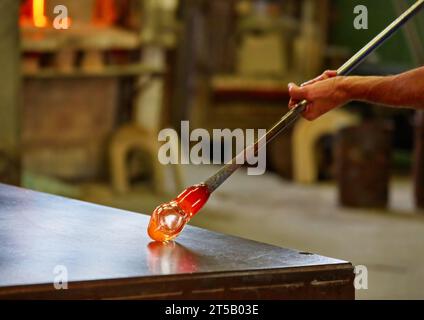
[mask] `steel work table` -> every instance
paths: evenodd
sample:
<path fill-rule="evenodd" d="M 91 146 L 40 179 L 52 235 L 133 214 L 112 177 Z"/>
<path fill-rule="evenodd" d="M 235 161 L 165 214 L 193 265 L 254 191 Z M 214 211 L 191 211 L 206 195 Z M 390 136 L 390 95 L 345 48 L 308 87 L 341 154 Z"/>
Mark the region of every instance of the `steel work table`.
<path fill-rule="evenodd" d="M 188 226 L 175 243 L 163 244 L 151 242 L 146 233 L 148 216 L 8 186 L 0 184 L 0 299 L 28 298 L 65 299 L 78 298 L 87 299 L 114 299 L 118 298 L 137 299 L 202 299 L 206 298 L 229 299 L 354 299 L 354 275 L 352 265 L 348 262 L 276 247 L 216 233 Z M 68 289 L 56 290 L 53 285 L 56 277 L 67 275 Z"/>

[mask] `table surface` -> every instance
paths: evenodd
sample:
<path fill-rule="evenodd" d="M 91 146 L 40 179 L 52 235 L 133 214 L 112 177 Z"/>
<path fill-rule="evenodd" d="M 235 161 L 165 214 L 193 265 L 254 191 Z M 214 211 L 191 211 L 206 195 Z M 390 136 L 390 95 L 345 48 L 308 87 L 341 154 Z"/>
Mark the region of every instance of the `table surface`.
<path fill-rule="evenodd" d="M 339 260 L 277 247 L 212 232 L 194 227 L 188 226 L 175 243 L 163 244 L 151 242 L 146 232 L 149 217 L 144 215 L 50 195 L 0 184 L 0 288 L 14 286 L 52 283 L 58 271 L 57 266 L 66 266 L 69 282 L 129 278 L 157 277 L 171 275 L 203 274 L 242 271 L 300 268 L 306 268 L 319 266 L 344 269 L 352 268 L 350 263 Z"/>

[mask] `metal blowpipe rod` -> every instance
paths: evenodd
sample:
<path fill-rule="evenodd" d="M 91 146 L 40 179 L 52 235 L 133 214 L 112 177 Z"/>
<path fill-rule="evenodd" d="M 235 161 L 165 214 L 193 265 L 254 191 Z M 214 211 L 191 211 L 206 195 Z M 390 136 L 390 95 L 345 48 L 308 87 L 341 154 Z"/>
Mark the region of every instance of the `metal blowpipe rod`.
<path fill-rule="evenodd" d="M 291 125 L 302 113 L 308 104 L 308 101 L 303 100 L 283 116 L 264 136 L 260 137 L 257 141 L 235 157 L 218 171 L 204 182 L 211 193 L 230 177 L 236 170 L 242 166 L 248 154 L 257 154 L 260 148 L 268 143 L 280 133 Z M 419 0 L 407 10 L 380 33 L 337 70 L 337 75 L 347 75 L 359 65 L 367 56 L 381 45 L 401 27 L 416 14 L 417 14 L 424 4 L 424 0 Z"/>

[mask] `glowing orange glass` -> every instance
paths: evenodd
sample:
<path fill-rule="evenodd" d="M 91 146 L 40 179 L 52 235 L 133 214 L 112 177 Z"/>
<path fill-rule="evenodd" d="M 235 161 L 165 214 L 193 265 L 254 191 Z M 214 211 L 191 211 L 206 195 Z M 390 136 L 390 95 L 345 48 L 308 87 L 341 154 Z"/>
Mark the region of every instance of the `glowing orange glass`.
<path fill-rule="evenodd" d="M 169 241 L 177 237 L 184 227 L 190 220 L 206 203 L 210 195 L 208 188 L 204 184 L 192 186 L 185 190 L 176 198 L 170 202 L 161 205 L 156 208 L 152 214 L 148 228 L 148 234 L 153 240 L 162 242 Z"/>

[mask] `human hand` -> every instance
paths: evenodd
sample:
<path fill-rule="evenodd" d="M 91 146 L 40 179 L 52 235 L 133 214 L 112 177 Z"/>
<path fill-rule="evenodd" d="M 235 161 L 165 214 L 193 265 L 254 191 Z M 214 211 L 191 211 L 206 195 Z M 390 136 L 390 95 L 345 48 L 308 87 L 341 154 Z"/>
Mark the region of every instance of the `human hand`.
<path fill-rule="evenodd" d="M 303 100 L 307 100 L 309 103 L 303 113 L 304 118 L 308 120 L 314 120 L 329 111 L 342 105 L 346 104 L 349 100 L 349 98 L 345 91 L 342 89 L 340 84 L 343 77 L 337 77 L 337 71 L 328 70 L 324 72 L 322 75 L 301 85 L 300 87 L 293 83 L 289 83 L 289 93 L 291 98 L 289 104 L 289 108 L 291 109 L 298 103 Z"/>

